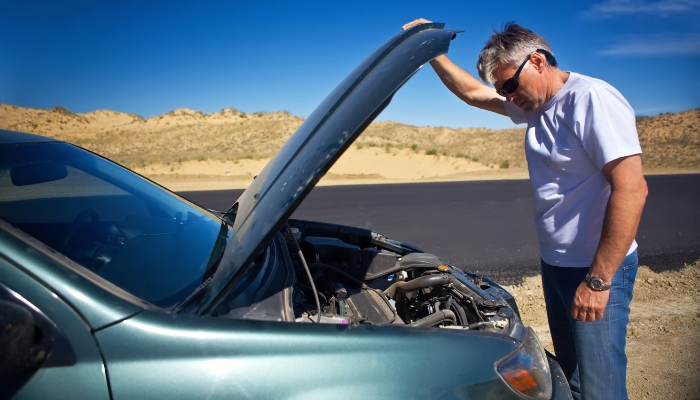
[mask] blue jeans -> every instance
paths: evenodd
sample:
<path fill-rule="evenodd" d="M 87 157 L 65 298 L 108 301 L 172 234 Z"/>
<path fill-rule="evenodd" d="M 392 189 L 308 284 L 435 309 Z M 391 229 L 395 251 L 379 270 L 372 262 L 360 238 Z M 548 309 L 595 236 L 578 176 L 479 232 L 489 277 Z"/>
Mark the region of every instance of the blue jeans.
<path fill-rule="evenodd" d="M 625 352 L 626 336 L 634 283 L 638 268 L 637 252 L 635 251 L 626 257 L 613 277 L 609 300 L 602 319 L 591 322 L 579 322 L 570 316 L 573 299 L 576 290 L 585 277 L 589 268 L 571 268 L 552 266 L 542 260 L 542 278 L 549 325 L 557 360 L 569 381 L 575 399 L 627 399 L 626 379 L 627 359 Z"/>

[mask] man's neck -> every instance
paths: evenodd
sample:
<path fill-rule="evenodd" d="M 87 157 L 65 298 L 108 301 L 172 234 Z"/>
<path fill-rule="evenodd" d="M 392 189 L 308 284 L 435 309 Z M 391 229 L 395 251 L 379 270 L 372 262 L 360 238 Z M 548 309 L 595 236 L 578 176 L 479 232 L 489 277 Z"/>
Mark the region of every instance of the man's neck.
<path fill-rule="evenodd" d="M 547 101 L 551 100 L 552 98 L 556 96 L 563 87 L 567 81 L 570 75 L 569 72 L 562 71 L 557 68 L 555 68 L 549 76 L 548 83 Z"/>

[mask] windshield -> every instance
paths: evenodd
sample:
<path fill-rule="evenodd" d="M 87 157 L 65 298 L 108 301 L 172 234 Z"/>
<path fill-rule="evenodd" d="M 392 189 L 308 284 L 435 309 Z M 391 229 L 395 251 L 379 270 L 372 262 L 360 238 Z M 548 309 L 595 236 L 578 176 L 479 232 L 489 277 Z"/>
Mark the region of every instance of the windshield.
<path fill-rule="evenodd" d="M 222 222 L 212 214 L 170 193 L 127 170 L 95 155 L 65 143 L 39 143 L 0 146 L 0 217 L 75 261 L 79 264 L 134 295 L 161 307 L 168 307 L 178 303 L 199 286 L 206 270 L 220 259 L 221 243 L 215 245 L 219 235 L 225 243 L 229 229 L 222 229 Z"/>

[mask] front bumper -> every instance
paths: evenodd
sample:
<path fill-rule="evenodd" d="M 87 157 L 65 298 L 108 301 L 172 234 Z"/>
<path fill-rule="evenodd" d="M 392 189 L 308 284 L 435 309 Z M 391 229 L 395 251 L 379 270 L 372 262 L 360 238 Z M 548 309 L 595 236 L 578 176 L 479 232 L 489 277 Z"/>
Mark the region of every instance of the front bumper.
<path fill-rule="evenodd" d="M 561 368 L 554 358 L 548 355 L 547 358 L 549 363 L 552 380 L 552 400 L 571 400 L 573 399 L 569 385 L 568 381 L 565 376 Z"/>

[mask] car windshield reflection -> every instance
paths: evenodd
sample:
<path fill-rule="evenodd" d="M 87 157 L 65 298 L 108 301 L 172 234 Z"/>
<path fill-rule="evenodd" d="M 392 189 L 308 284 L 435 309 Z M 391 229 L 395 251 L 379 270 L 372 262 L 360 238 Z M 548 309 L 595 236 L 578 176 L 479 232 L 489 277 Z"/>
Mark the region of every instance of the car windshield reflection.
<path fill-rule="evenodd" d="M 75 261 L 79 264 L 134 295 L 161 307 L 168 307 L 183 301 L 202 281 L 205 271 L 218 261 L 221 245 L 215 246 L 222 225 L 220 220 L 210 213 L 170 193 L 127 170 L 100 157 L 65 143 L 40 143 L 0 147 L 0 217 Z M 221 235 L 228 236 L 227 228 Z"/>

